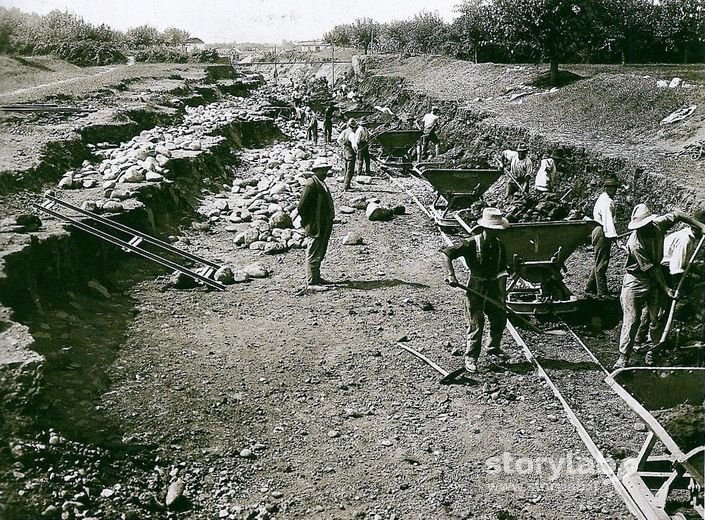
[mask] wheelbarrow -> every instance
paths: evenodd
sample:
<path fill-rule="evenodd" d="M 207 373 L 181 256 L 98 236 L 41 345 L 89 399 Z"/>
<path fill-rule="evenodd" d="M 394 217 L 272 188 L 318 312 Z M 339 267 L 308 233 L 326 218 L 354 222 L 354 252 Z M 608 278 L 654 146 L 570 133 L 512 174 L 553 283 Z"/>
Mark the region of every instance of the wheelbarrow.
<path fill-rule="evenodd" d="M 469 208 L 477 201 L 481 199 L 483 195 L 491 185 L 495 183 L 502 174 L 500 170 L 484 169 L 461 169 L 431 166 L 427 168 L 418 168 L 414 170 L 433 187 L 437 195 L 431 206 L 431 210 L 437 224 L 442 227 L 458 227 L 458 222 L 454 217 L 450 217 L 447 213 Z"/>
<path fill-rule="evenodd" d="M 578 301 L 564 283 L 562 273 L 566 271 L 565 262 L 578 247 L 587 241 L 593 230 L 599 224 L 593 220 L 582 220 L 578 221 L 550 221 L 512 224 L 501 232 L 500 236 L 505 246 L 509 271 L 512 273 L 507 289 L 507 306 L 516 313 L 533 315 L 572 312 L 578 309 Z M 464 229 L 471 234 L 475 233 L 475 222 L 468 222 L 468 216 L 456 214 L 456 219 Z"/>
<path fill-rule="evenodd" d="M 693 424 L 679 423 L 673 412 L 686 405 L 702 407 L 705 400 L 705 368 L 660 368 L 636 367 L 617 370 L 606 378 L 606 382 L 645 423 L 649 432 L 642 448 L 637 457 L 625 460 L 622 464 L 623 475 L 621 480 L 648 520 L 663 520 L 692 518 L 695 513 L 705 520 L 703 497 L 705 459 L 705 422 L 696 420 Z M 690 498 L 685 510 L 672 516 L 667 510 L 667 501 L 673 490 L 686 490 Z"/>
<path fill-rule="evenodd" d="M 374 140 L 381 148 L 381 152 L 376 160 L 384 167 L 398 169 L 405 173 L 409 171 L 413 164 L 413 157 L 417 143 L 422 134 L 420 130 L 413 129 L 409 130 L 387 130 L 375 135 Z"/>

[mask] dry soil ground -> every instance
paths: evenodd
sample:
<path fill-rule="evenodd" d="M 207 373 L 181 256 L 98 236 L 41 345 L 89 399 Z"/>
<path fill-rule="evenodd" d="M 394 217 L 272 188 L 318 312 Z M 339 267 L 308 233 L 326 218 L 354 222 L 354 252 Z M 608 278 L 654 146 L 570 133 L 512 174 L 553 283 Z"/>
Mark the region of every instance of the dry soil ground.
<path fill-rule="evenodd" d="M 183 478 L 192 509 L 167 515 L 180 518 L 333 518 L 624 519 L 632 517 L 604 477 L 595 470 L 588 453 L 553 396 L 506 333 L 502 345 L 512 358 L 505 368 L 483 362 L 480 374 L 458 385 L 440 386 L 436 372 L 400 347 L 399 341 L 418 349 L 448 369 L 460 366 L 464 333 L 462 294 L 444 285 L 440 249 L 444 245 L 429 219 L 398 186 L 380 175 L 369 185 L 356 184 L 352 194 L 341 191 L 339 164 L 329 182 L 338 208 L 362 195 L 405 204 L 408 213 L 388 222 L 369 222 L 362 211 L 338 216 L 322 275 L 336 282 L 328 291 L 296 295 L 304 280 L 305 253 L 299 249 L 273 257 L 233 247 L 232 236 L 219 223 L 207 233 L 186 232 L 193 251 L 218 261 L 242 265 L 258 260 L 272 271 L 271 277 L 233 286 L 224 292 L 167 289 L 150 278 L 139 282 L 126 292 L 137 312 L 109 368 L 110 384 L 95 407 L 115 422 L 125 444 L 137 446 L 147 474 L 160 475 L 161 483 Z M 606 386 L 598 386 L 580 401 L 587 421 L 611 432 L 598 440 L 605 454 L 634 454 L 645 434 L 635 430 L 636 417 L 622 407 L 608 413 L 620 423 L 604 424 L 602 402 L 616 403 Z M 144 492 L 117 472 L 106 480 L 117 511 L 137 519 L 146 513 Z M 591 385 L 600 375 L 575 354 L 565 355 L 570 364 L 560 365 L 559 351 L 544 350 L 580 386 Z M 579 292 L 590 255 L 582 250 L 571 263 L 570 287 Z M 352 230 L 364 237 L 364 246 L 343 246 L 340 239 Z M 609 276 L 615 290 L 621 273 L 615 261 Z M 146 493 L 163 502 L 166 489 L 158 486 Z M 554 475 L 547 462 L 565 465 Z M 606 348 L 605 361 L 613 361 L 614 354 Z M 244 164 L 237 175 L 249 176 Z M 157 507 L 154 516 L 168 516 Z"/>

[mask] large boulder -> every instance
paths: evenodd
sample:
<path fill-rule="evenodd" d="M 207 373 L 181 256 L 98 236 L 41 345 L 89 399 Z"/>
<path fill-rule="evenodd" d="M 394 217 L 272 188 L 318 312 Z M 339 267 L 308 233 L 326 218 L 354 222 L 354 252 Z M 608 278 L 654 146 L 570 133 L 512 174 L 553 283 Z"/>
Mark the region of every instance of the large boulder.
<path fill-rule="evenodd" d="M 293 227 L 293 223 L 291 217 L 288 213 L 281 211 L 277 211 L 270 217 L 269 222 L 270 227 L 274 229 L 276 228 L 281 229 L 288 229 Z"/>

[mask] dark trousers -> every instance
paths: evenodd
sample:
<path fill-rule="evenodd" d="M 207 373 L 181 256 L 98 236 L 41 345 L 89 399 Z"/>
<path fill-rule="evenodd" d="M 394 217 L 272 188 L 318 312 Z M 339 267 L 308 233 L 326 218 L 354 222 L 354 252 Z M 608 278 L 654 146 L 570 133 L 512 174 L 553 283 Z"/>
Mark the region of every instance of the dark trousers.
<path fill-rule="evenodd" d="M 332 121 L 330 124 L 324 122 L 324 138 L 325 142 L 329 143 L 332 142 Z"/>
<path fill-rule="evenodd" d="M 318 129 L 317 125 L 312 127 L 307 128 L 307 139 L 315 144 L 317 143 L 318 133 Z"/>
<path fill-rule="evenodd" d="M 437 145 L 440 141 L 434 129 L 433 131 L 427 134 L 425 132 L 422 138 L 422 158 L 426 158 L 428 150 L 429 143 L 432 142 Z"/>
<path fill-rule="evenodd" d="M 365 171 L 366 175 L 370 175 L 370 156 L 368 144 L 360 145 L 357 155 L 357 170 L 361 173 L 363 170 L 363 164 L 364 162 Z"/>
<path fill-rule="evenodd" d="M 344 189 L 349 191 L 351 182 L 355 172 L 355 167 L 356 159 L 355 155 L 350 157 L 346 156 L 344 157 L 345 165 Z"/>
<path fill-rule="evenodd" d="M 322 231 L 318 237 L 309 237 L 307 249 L 307 283 L 313 285 L 321 283 L 320 269 L 321 264 L 326 254 L 332 230 L 332 227 Z"/>
<path fill-rule="evenodd" d="M 506 326 L 507 318 L 505 310 L 489 303 L 478 295 L 469 292 L 466 293 L 465 312 L 467 327 L 467 339 L 465 355 L 476 359 L 480 356 L 485 319 L 485 314 L 490 322 L 490 350 L 499 348 L 504 330 Z M 484 281 L 470 278 L 468 286 L 475 291 L 503 305 L 505 304 L 506 294 L 506 278 Z"/>
<path fill-rule="evenodd" d="M 609 292 L 606 275 L 609 263 L 611 248 L 613 240 L 606 238 L 602 226 L 598 226 L 593 230 L 592 237 L 592 243 L 594 250 L 594 264 L 591 270 L 586 287 L 586 292 L 595 293 L 599 296 L 608 296 Z"/>

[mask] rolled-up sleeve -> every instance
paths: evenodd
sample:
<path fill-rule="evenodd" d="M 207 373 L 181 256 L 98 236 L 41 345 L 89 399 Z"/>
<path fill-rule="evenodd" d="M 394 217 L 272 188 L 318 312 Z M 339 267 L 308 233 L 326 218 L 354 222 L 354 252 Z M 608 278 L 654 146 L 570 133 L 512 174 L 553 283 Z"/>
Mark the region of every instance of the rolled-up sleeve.
<path fill-rule="evenodd" d="M 614 222 L 614 202 L 610 199 L 604 206 L 602 214 L 603 216 L 603 228 L 605 237 L 610 238 L 615 238 L 618 236 Z"/>

